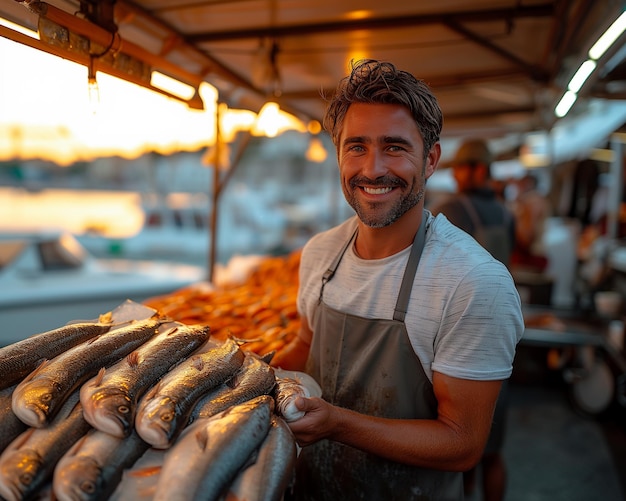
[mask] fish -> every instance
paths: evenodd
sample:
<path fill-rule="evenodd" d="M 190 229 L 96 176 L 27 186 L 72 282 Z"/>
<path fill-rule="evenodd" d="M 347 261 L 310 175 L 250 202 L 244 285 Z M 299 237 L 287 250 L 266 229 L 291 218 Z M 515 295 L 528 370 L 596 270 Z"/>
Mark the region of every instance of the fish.
<path fill-rule="evenodd" d="M 307 387 L 301 384 L 295 379 L 287 377 L 282 378 L 278 377 L 276 380 L 276 385 L 274 389 L 274 396 L 276 404 L 276 408 L 277 414 L 284 418 L 288 422 L 292 422 L 304 416 L 305 412 L 298 409 L 295 405 L 296 399 L 300 397 L 310 397 L 311 394 Z"/>
<path fill-rule="evenodd" d="M 12 393 L 17 384 L 0 390 L 0 452 L 4 450 L 9 443 L 29 427 L 19 419 L 14 413 L 11 406 Z"/>
<path fill-rule="evenodd" d="M 109 499 L 121 481 L 124 471 L 132 467 L 136 462 L 149 448 L 149 444 L 142 440 L 134 430 L 126 437 L 116 437 L 100 430 L 92 429 L 72 446 L 59 460 L 54 470 L 52 484 L 53 493 L 59 501 L 103 501 Z"/>
<path fill-rule="evenodd" d="M 127 437 L 133 429 L 138 402 L 142 395 L 170 369 L 201 346 L 209 339 L 210 327 L 202 325 L 185 325 L 181 324 L 156 336 L 107 369 L 103 367 L 98 374 L 81 386 L 80 397 L 86 420 L 95 428 L 117 437 Z"/>
<path fill-rule="evenodd" d="M 207 393 L 198 403 L 189 418 L 193 419 L 210 417 L 234 405 L 239 404 L 258 396 L 271 393 L 276 383 L 274 369 L 267 363 L 265 357 L 261 357 L 251 352 L 246 352 L 246 357 L 242 366 L 231 379 Z"/>
<path fill-rule="evenodd" d="M 43 362 L 31 373 L 17 385 L 12 395 L 12 409 L 19 419 L 31 427 L 39 428 L 47 425 L 54 417 L 60 407 L 69 395 L 87 380 L 97 374 L 100 368 L 113 364 L 155 335 L 159 326 L 166 321 L 155 317 L 149 319 L 133 322 L 128 325 L 108 332 L 82 343 L 51 359 Z"/>
<path fill-rule="evenodd" d="M 52 476 L 55 467 L 58 461 L 71 446 L 91 429 L 90 425 L 85 421 L 79 399 L 78 391 L 75 391 L 65 402 L 52 422 L 45 428 L 29 428 L 12 441 L 4 450 L 0 456 L 0 496 L 7 501 L 18 501 L 32 498 L 47 482 Z"/>
<path fill-rule="evenodd" d="M 68 325 L 34 335 L 12 344 L 0 348 L 0 389 L 4 389 L 20 381 L 38 367 L 44 360 L 53 358 L 58 355 L 79 344 L 104 333 L 108 332 L 113 324 L 109 322 L 102 321 L 95 323 L 84 322 Z M 102 315 L 101 320 L 110 318 Z"/>
<path fill-rule="evenodd" d="M 205 392 L 229 379 L 243 364 L 245 355 L 235 340 L 229 339 L 187 359 L 170 371 L 150 390 L 140 400 L 135 421 L 135 427 L 140 436 L 153 447 L 160 449 L 168 448 L 184 428 L 195 405 Z"/>
<path fill-rule="evenodd" d="M 267 436 L 259 447 L 254 463 L 240 471 L 231 484 L 224 501 L 235 501 L 239 500 L 252 501 L 281 501 L 287 489 L 294 479 L 295 467 L 297 456 L 297 445 L 293 434 L 284 419 L 275 414 L 271 418 L 271 425 Z"/>
<path fill-rule="evenodd" d="M 156 486 L 154 501 L 213 501 L 219 498 L 269 433 L 274 404 L 273 398 L 268 395 L 263 395 L 243 403 L 232 407 L 212 417 L 198 420 L 190 425 L 176 442 L 165 454 L 161 471 Z"/>

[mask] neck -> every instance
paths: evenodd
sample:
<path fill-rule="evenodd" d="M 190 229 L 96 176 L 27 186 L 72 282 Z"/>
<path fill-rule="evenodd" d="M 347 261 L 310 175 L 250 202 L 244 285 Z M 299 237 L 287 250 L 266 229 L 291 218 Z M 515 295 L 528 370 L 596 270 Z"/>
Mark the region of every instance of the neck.
<path fill-rule="evenodd" d="M 358 232 L 355 244 L 355 248 L 357 255 L 363 259 L 379 259 L 393 255 L 409 247 L 413 242 L 423 218 L 422 206 L 414 208 L 406 213 L 399 219 L 391 225 L 381 228 L 372 228 L 367 226 L 360 221 L 358 223 Z"/>

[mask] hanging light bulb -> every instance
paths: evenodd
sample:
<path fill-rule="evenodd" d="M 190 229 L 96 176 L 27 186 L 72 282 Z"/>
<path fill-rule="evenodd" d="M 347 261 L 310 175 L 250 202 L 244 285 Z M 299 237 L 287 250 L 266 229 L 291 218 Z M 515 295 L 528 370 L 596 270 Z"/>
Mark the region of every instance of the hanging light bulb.
<path fill-rule="evenodd" d="M 100 96 L 98 83 L 96 78 L 96 74 L 94 70 L 94 60 L 92 55 L 90 58 L 90 63 L 88 67 L 88 93 L 89 103 L 92 115 L 94 115 L 97 113 L 100 103 Z"/>
<path fill-rule="evenodd" d="M 305 154 L 307 160 L 312 162 L 321 163 L 325 161 L 327 157 L 327 152 L 321 140 L 317 136 L 312 136 L 310 140 L 308 148 Z"/>
<path fill-rule="evenodd" d="M 263 106 L 259 112 L 256 122 L 253 129 L 253 134 L 258 135 L 264 135 L 268 137 L 274 137 L 277 135 L 281 125 L 280 109 L 278 104 L 272 101 L 268 101 Z"/>

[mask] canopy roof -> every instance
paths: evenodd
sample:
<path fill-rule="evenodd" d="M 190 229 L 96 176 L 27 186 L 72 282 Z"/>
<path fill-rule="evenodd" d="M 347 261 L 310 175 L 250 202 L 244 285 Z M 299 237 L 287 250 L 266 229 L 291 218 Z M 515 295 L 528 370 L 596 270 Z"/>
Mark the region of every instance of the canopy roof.
<path fill-rule="evenodd" d="M 445 116 L 444 137 L 475 135 L 496 137 L 550 128 L 555 122 L 554 108 L 594 41 L 625 10 L 623 0 L 440 0 L 436 2 L 352 0 L 51 0 L 47 2 L 4 0 L 0 5 L 0 16 L 36 30 L 40 17 L 68 27 L 70 40 L 64 48 L 57 38 L 49 43 L 58 54 L 87 63 L 98 47 L 101 52 L 92 58 L 95 69 L 114 73 L 150 86 L 144 75 L 154 69 L 197 87 L 203 80 L 213 84 L 231 107 L 258 110 L 268 97 L 275 97 L 284 109 L 305 118 L 322 118 L 325 104 L 321 96 L 331 94 L 337 82 L 348 72 L 350 60 L 368 57 L 389 60 L 428 82 L 439 98 Z M 580 93 L 572 113 L 583 113 L 588 98 L 625 99 L 626 81 L 623 40 L 619 40 L 603 57 Z M 87 56 L 76 48 L 85 37 L 92 41 Z M 132 61 L 122 68 L 118 60 L 125 55 Z M 2 29 L 1 36 L 16 38 L 11 30 Z M 201 106 L 197 95 L 190 100 L 191 106 Z M 63 37 L 52 29 L 52 37 Z"/>

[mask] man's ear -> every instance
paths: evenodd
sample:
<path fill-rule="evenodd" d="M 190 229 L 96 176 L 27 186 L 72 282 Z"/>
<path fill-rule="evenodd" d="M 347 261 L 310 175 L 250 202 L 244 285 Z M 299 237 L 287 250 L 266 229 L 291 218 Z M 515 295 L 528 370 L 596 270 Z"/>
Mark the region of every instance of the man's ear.
<path fill-rule="evenodd" d="M 439 161 L 441 157 L 441 146 L 438 141 L 431 149 L 428 154 L 426 158 L 425 167 L 425 178 L 427 179 L 434 173 L 437 168 Z"/>

